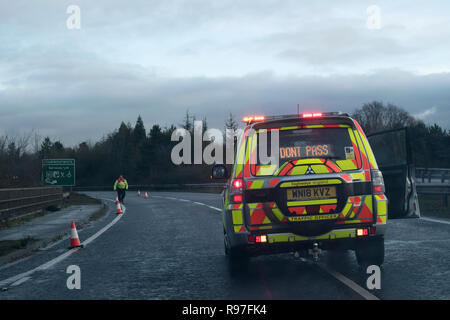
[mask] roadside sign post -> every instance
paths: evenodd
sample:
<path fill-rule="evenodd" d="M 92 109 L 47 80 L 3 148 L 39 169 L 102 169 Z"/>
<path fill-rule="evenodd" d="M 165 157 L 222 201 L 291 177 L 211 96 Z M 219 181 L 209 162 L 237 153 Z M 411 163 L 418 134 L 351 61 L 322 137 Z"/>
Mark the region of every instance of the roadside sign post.
<path fill-rule="evenodd" d="M 42 159 L 42 181 L 43 185 L 52 186 L 71 186 L 71 187 L 75 185 L 75 159 Z"/>

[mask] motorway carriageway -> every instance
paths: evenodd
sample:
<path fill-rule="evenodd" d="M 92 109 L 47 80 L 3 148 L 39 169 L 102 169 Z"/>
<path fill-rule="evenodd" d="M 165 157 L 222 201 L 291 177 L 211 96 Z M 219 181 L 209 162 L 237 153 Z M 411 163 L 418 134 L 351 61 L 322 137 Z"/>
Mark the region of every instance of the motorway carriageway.
<path fill-rule="evenodd" d="M 104 200 L 110 207 L 109 213 L 79 231 L 80 240 L 85 244 L 84 248 L 68 250 L 69 240 L 64 239 L 49 246 L 22 260 L 0 267 L 0 299 L 347 299 L 450 299 L 450 224 L 448 220 L 430 218 L 389 221 L 386 239 L 386 258 L 382 267 L 381 290 L 369 290 L 365 287 L 369 275 L 357 265 L 353 252 L 323 253 L 319 265 L 304 259 L 295 258 L 293 254 L 282 254 L 252 258 L 248 268 L 236 274 L 230 272 L 223 250 L 223 235 L 221 217 L 221 198 L 218 194 L 152 192 L 147 200 L 129 191 L 125 200 L 125 211 L 123 215 L 115 215 L 114 192 L 90 192 L 86 194 Z M 69 290 L 65 284 L 69 275 L 65 272 L 69 265 L 78 265 L 81 271 L 81 290 Z"/>

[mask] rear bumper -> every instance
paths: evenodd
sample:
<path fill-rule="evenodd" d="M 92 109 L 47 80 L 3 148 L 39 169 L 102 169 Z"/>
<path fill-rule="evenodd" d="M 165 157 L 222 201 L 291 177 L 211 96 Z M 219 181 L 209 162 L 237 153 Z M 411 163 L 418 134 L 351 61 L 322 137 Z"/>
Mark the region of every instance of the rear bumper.
<path fill-rule="evenodd" d="M 337 249 L 348 250 L 354 250 L 357 242 L 369 238 L 378 237 L 383 236 L 384 232 L 379 232 L 378 227 L 375 235 L 360 237 L 356 237 L 356 228 L 337 229 L 323 235 L 312 237 L 307 237 L 301 236 L 291 233 L 266 233 L 268 239 L 267 243 L 248 243 L 248 236 L 253 233 L 247 232 L 233 234 L 230 238 L 232 247 L 238 247 L 242 249 L 252 256 L 307 250 L 312 248 L 314 243 L 318 243 L 320 248 L 324 250 L 333 250 Z"/>

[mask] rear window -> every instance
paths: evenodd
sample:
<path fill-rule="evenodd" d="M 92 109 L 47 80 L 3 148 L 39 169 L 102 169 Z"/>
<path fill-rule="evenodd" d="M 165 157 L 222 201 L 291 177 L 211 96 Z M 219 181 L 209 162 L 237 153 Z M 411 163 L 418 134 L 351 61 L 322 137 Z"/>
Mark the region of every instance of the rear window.
<path fill-rule="evenodd" d="M 279 130 L 278 164 L 278 168 L 274 168 L 274 172 L 286 162 L 304 159 L 328 159 L 333 162 L 341 165 L 348 161 L 356 160 L 356 154 L 350 136 L 351 131 L 347 128 L 309 128 L 303 129 Z M 258 133 L 257 139 L 258 143 L 257 147 L 256 170 L 262 165 L 267 165 L 261 161 L 260 156 L 261 152 L 265 152 L 265 149 L 261 150 L 260 142 L 261 140 L 260 136 L 265 133 Z M 267 133 L 267 151 L 268 157 L 272 157 L 271 150 L 271 131 Z M 266 173 L 257 175 L 271 175 L 270 171 L 265 170 Z M 256 176 L 255 168 L 252 173 Z"/>

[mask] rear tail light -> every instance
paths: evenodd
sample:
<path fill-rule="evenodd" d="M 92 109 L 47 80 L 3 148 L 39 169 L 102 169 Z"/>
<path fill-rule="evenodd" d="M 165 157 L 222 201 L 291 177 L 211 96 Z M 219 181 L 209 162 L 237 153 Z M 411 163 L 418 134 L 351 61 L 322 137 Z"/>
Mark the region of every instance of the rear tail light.
<path fill-rule="evenodd" d="M 243 197 L 242 194 L 236 194 L 232 196 L 232 202 L 235 203 L 241 203 L 243 201 Z"/>
<path fill-rule="evenodd" d="M 373 193 L 376 194 L 382 194 L 385 192 L 385 188 L 384 181 L 382 174 L 380 170 L 371 170 L 372 181 L 373 187 Z"/>
<path fill-rule="evenodd" d="M 356 229 L 356 233 L 357 237 L 369 236 L 370 235 L 375 235 L 376 231 L 376 228 L 374 227 L 370 227 L 368 228 L 358 228 Z"/>
<path fill-rule="evenodd" d="M 231 183 L 231 202 L 236 203 L 242 203 L 243 199 L 243 186 L 244 184 L 242 179 L 233 179 Z"/>
<path fill-rule="evenodd" d="M 357 233 L 356 231 L 358 237 L 367 236 L 369 235 L 369 229 L 367 228 L 360 228 L 356 229 Z"/>
<path fill-rule="evenodd" d="M 266 243 L 268 242 L 268 238 L 267 235 L 260 235 L 252 236 L 254 235 L 249 235 L 248 238 L 248 242 L 251 243 Z"/>
<path fill-rule="evenodd" d="M 234 179 L 232 183 L 232 186 L 236 189 L 242 189 L 243 185 L 243 180 L 241 179 Z"/>

